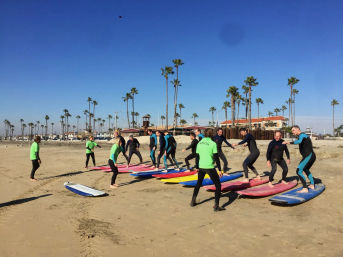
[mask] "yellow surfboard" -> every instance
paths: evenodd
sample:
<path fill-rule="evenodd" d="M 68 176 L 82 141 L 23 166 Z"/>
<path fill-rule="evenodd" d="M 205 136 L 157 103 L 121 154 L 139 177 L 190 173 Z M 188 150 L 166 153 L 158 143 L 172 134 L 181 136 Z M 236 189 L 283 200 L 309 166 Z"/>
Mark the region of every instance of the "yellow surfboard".
<path fill-rule="evenodd" d="M 161 179 L 160 181 L 164 182 L 165 183 L 177 183 L 189 181 L 196 180 L 198 179 L 198 175 L 196 173 L 195 175 L 185 176 L 186 177 L 181 177 L 166 179 Z M 209 175 L 207 174 L 206 173 L 205 178 L 209 178 Z"/>

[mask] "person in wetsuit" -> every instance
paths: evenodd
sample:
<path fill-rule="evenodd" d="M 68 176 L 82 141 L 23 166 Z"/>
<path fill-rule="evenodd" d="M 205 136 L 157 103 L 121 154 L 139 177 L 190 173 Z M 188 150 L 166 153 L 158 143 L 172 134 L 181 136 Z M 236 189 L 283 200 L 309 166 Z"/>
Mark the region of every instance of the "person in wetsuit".
<path fill-rule="evenodd" d="M 256 169 L 253 165 L 259 156 L 260 154 L 259 148 L 258 150 L 255 139 L 250 133 L 248 133 L 246 128 L 240 128 L 240 133 L 242 137 L 243 135 L 243 139 L 242 141 L 238 143 L 238 145 L 248 146 L 250 153 L 243 163 L 243 168 L 245 176 L 244 182 L 249 182 L 248 175 L 248 168 L 249 168 L 253 171 L 256 176 L 257 179 L 261 179 Z M 237 146 L 237 144 L 232 144 L 234 145 L 232 146 Z"/>
<path fill-rule="evenodd" d="M 267 165 L 268 167 L 272 166 L 272 169 L 269 176 L 269 186 L 273 188 L 272 182 L 278 165 L 282 168 L 283 172 L 282 173 L 282 178 L 281 182 L 285 184 L 288 184 L 285 180 L 288 172 L 288 168 L 286 162 L 283 157 L 283 153 L 285 152 L 287 157 L 287 163 L 290 164 L 290 155 L 288 150 L 287 145 L 283 144 L 284 140 L 282 138 L 281 132 L 277 130 L 274 134 L 274 139 L 269 143 L 266 155 L 267 161 Z"/>
<path fill-rule="evenodd" d="M 34 177 L 36 170 L 40 167 L 41 161 L 39 154 L 40 147 L 39 146 L 39 145 L 41 141 L 41 137 L 39 136 L 35 136 L 34 141 L 31 146 L 30 151 L 30 159 L 32 163 L 32 168 L 30 176 L 31 181 L 38 181 Z"/>
<path fill-rule="evenodd" d="M 218 127 L 216 135 L 211 139 L 217 144 L 217 147 L 218 157 L 222 160 L 224 164 L 223 169 L 224 172 L 228 170 L 228 162 L 222 150 L 222 143 L 225 142 L 227 146 L 232 147 L 230 148 L 235 149 L 226 139 L 223 134 L 223 129 Z"/>
<path fill-rule="evenodd" d="M 311 174 L 310 169 L 314 163 L 316 159 L 316 156 L 313 150 L 312 142 L 309 136 L 302 132 L 301 133 L 300 126 L 296 125 L 292 127 L 292 134 L 298 137 L 297 141 L 291 142 L 284 141 L 283 144 L 298 144 L 300 153 L 303 157 L 297 168 L 297 174 L 303 186 L 303 190 L 297 191 L 300 193 L 307 193 L 309 188 L 314 190 L 315 186 L 315 185 L 312 173 Z M 306 181 L 306 179 L 303 173 L 304 172 L 305 172 L 310 182 L 310 186 L 307 186 Z"/>
<path fill-rule="evenodd" d="M 133 154 L 136 154 L 138 157 L 140 161 L 140 165 L 143 162 L 141 154 L 139 150 L 140 144 L 138 140 L 131 135 L 130 135 L 126 145 L 125 151 L 127 151 L 129 148 L 128 165 L 129 165 Z"/>
<path fill-rule="evenodd" d="M 178 163 L 175 157 L 177 144 L 173 136 L 167 131 L 166 131 L 164 136 L 166 145 L 165 146 L 165 154 L 164 159 L 165 169 L 167 169 L 167 158 L 171 163 L 171 165 L 176 166 L 178 169 L 179 167 Z"/>
<path fill-rule="evenodd" d="M 159 169 L 160 163 L 160 161 L 165 152 L 165 144 L 164 133 L 160 131 L 156 131 L 156 136 L 158 137 L 159 141 L 159 149 L 157 158 L 157 162 L 156 169 Z"/>
<path fill-rule="evenodd" d="M 204 134 L 202 134 L 200 129 L 196 128 L 198 129 L 195 129 L 195 133 L 198 137 L 198 141 L 200 142 L 204 137 Z"/>
<path fill-rule="evenodd" d="M 124 157 L 125 157 L 126 161 L 128 161 L 128 157 L 125 152 L 125 145 L 126 143 L 124 138 L 120 135 L 118 130 L 115 130 L 114 133 L 114 137 L 115 139 L 119 139 L 121 142 L 119 148 L 120 146 L 120 153 L 121 151 Z"/>
<path fill-rule="evenodd" d="M 195 164 L 195 168 L 198 169 L 198 160 L 199 162 L 198 155 L 196 153 L 196 148 L 199 141 L 196 138 L 196 136 L 194 132 L 191 132 L 190 134 L 190 138 L 192 141 L 190 145 L 186 148 L 181 151 L 184 152 L 187 150 L 191 149 L 191 154 L 190 154 L 185 158 L 185 162 L 188 170 L 190 170 L 190 165 L 189 160 L 196 158 Z"/>
<path fill-rule="evenodd" d="M 116 188 L 120 186 L 117 184 L 115 184 L 116 178 L 118 174 L 117 161 L 118 156 L 121 150 L 121 141 L 119 137 L 117 137 L 112 147 L 111 146 L 109 161 L 108 159 L 108 163 L 113 173 L 111 180 L 110 188 Z"/>
<path fill-rule="evenodd" d="M 196 200 L 199 190 L 202 185 L 203 180 L 207 172 L 214 184 L 216 188 L 215 195 L 215 200 L 214 211 L 221 211 L 226 209 L 220 206 L 219 207 L 219 203 L 221 192 L 221 188 L 220 177 L 222 174 L 220 167 L 220 163 L 217 152 L 217 148 L 216 143 L 212 141 L 213 133 L 213 129 L 209 128 L 205 130 L 205 136 L 197 145 L 196 152 L 199 156 L 199 168 L 197 184 L 194 189 L 192 199 L 190 205 L 192 207 L 197 205 Z M 217 168 L 221 171 L 219 176 L 214 166 L 214 162 L 218 163 L 217 164 Z"/>
<path fill-rule="evenodd" d="M 88 141 L 86 143 L 86 159 L 85 168 L 88 168 L 88 164 L 90 157 L 92 158 L 93 166 L 96 166 L 94 151 L 95 146 L 101 148 L 101 146 L 94 142 L 94 137 L 92 136 L 90 136 Z"/>
<path fill-rule="evenodd" d="M 156 163 L 155 152 L 157 148 L 157 137 L 155 133 L 150 129 L 148 129 L 148 133 L 150 137 L 150 141 L 149 145 L 150 151 L 150 157 L 152 161 L 154 167 L 156 168 Z"/>

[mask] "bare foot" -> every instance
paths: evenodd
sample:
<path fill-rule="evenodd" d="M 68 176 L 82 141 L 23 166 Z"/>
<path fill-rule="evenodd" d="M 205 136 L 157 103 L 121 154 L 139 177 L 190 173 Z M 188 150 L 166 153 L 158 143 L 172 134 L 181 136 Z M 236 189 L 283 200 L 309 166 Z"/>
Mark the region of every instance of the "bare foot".
<path fill-rule="evenodd" d="M 186 172 L 191 172 L 191 170 L 187 169 L 189 170 L 183 171 Z"/>
<path fill-rule="evenodd" d="M 110 188 L 115 189 L 113 188 L 118 188 L 120 186 L 117 184 L 112 184 L 114 185 L 110 185 Z"/>
<path fill-rule="evenodd" d="M 314 190 L 315 188 L 316 187 L 312 184 L 308 186 L 308 188 Z"/>
<path fill-rule="evenodd" d="M 250 181 L 248 180 L 250 179 L 246 178 L 242 180 L 242 182 L 247 183 Z"/>
<path fill-rule="evenodd" d="M 298 191 L 298 193 L 308 193 L 308 189 L 306 188 L 301 189 L 303 190 Z"/>
<path fill-rule="evenodd" d="M 32 181 L 37 181 L 37 179 L 33 178 L 29 179 Z"/>
<path fill-rule="evenodd" d="M 261 179 L 260 175 L 258 175 L 253 179 L 256 179 L 261 180 Z"/>
<path fill-rule="evenodd" d="M 287 184 L 289 183 L 283 180 L 280 182 L 283 184 Z"/>
<path fill-rule="evenodd" d="M 269 182 L 268 185 L 269 187 L 273 188 L 275 186 L 271 184 L 273 183 L 271 182 Z"/>

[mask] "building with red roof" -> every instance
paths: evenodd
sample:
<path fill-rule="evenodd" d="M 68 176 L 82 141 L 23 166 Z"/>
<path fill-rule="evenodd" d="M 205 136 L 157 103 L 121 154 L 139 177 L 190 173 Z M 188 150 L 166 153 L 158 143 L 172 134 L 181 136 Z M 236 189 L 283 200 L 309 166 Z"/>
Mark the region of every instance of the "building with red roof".
<path fill-rule="evenodd" d="M 268 130 L 279 130 L 286 126 L 287 125 L 286 120 L 284 116 L 270 116 L 272 117 L 252 118 L 251 120 L 252 128 L 260 128 Z M 235 125 L 239 127 L 246 127 L 250 124 L 248 119 L 239 119 L 234 121 Z M 220 123 L 221 127 L 228 127 L 228 128 L 232 126 L 232 122 L 231 120 L 227 120 Z"/>

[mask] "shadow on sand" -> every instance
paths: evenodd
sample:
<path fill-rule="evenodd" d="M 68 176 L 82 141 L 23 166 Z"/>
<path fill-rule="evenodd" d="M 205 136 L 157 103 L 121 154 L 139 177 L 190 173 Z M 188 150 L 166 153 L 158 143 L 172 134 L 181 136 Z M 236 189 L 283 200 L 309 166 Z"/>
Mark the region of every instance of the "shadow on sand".
<path fill-rule="evenodd" d="M 93 172 L 98 170 L 89 170 L 87 171 L 77 171 L 65 173 L 54 176 L 45 177 L 38 179 L 40 180 L 44 180 L 48 179 L 57 178 L 69 176 L 72 176 L 84 173 Z"/>
<path fill-rule="evenodd" d="M 38 199 L 44 197 L 50 196 L 53 194 L 43 194 L 45 195 L 41 195 L 36 197 L 32 197 L 20 199 L 15 200 L 3 203 L 0 203 L 0 208 L 6 207 L 14 205 L 16 205 L 24 203 Z"/>

